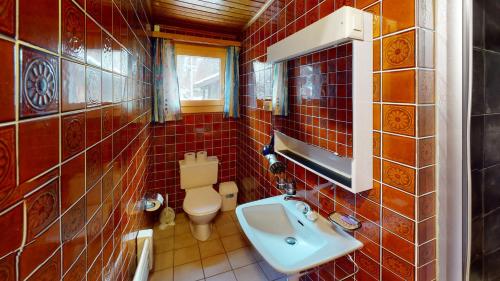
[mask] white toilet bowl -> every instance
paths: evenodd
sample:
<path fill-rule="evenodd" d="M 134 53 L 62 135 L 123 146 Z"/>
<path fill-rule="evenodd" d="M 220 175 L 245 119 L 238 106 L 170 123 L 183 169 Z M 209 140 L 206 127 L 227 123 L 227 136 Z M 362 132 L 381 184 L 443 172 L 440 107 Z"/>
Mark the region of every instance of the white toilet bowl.
<path fill-rule="evenodd" d="M 221 207 L 222 200 L 219 194 L 214 190 L 212 186 L 204 186 L 206 187 L 191 188 L 186 190 L 186 196 L 183 203 L 183 210 L 188 214 L 190 221 L 190 226 L 192 234 L 197 240 L 205 241 L 210 237 L 212 230 L 212 226 L 211 222 L 215 217 Z"/>

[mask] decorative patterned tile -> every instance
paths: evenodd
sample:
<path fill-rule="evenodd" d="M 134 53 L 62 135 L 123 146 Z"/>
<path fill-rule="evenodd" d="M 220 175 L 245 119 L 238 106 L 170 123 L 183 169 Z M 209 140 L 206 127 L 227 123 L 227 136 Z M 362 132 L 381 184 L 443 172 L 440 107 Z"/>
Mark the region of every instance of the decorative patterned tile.
<path fill-rule="evenodd" d="M 41 0 L 34 2 L 31 0 L 19 0 L 19 39 L 50 50 L 54 52 L 58 52 L 59 22 L 59 0 Z"/>
<path fill-rule="evenodd" d="M 386 132 L 390 132 L 398 134 L 411 136 L 415 136 L 416 117 L 415 108 L 414 106 L 383 105 L 382 110 L 383 125 L 382 129 Z"/>
<path fill-rule="evenodd" d="M 87 103 L 87 107 L 92 107 L 99 106 L 101 103 L 101 70 L 91 67 L 86 67 L 86 89 Z"/>
<path fill-rule="evenodd" d="M 414 169 L 391 162 L 387 161 L 383 161 L 383 182 L 394 187 L 396 187 L 411 193 L 415 193 L 416 173 Z"/>
<path fill-rule="evenodd" d="M 384 250 L 382 255 L 383 259 L 382 263 L 384 268 L 386 268 L 393 272 L 405 280 L 414 280 L 415 273 L 415 269 L 412 265 L 386 250 Z M 383 280 L 394 280 L 390 278 L 385 278 L 383 273 Z"/>
<path fill-rule="evenodd" d="M 2 102 L 2 109 L 0 112 L 0 122 L 11 121 L 15 119 L 14 100 L 14 44 L 10 42 L 4 40 L 0 40 L 0 62 L 1 60 L 3 65 L 0 69 L 0 99 Z M 8 1 L 4 1 L 0 6 L 0 30 L 1 28 L 1 16 L 2 10 L 1 5 L 6 4 L 14 0 L 10 0 Z"/>
<path fill-rule="evenodd" d="M 62 54 L 84 62 L 85 56 L 85 16 L 83 12 L 79 10 L 76 5 L 71 2 L 71 0 L 62 0 L 62 21 L 61 26 L 62 46 Z"/>
<path fill-rule="evenodd" d="M 67 115 L 62 118 L 62 129 L 61 146 L 63 161 L 78 153 L 85 149 L 85 130 L 86 122 L 84 113 L 78 113 L 80 114 Z"/>
<path fill-rule="evenodd" d="M 55 180 L 37 192 L 29 196 L 26 203 L 27 221 L 27 240 L 28 242 L 32 240 L 43 230 L 55 220 L 59 215 L 59 181 Z"/>
<path fill-rule="evenodd" d="M 387 37 L 383 39 L 383 54 L 382 58 L 383 64 L 383 69 L 385 70 L 402 68 L 413 67 L 415 66 L 415 30 Z"/>
<path fill-rule="evenodd" d="M 63 215 L 61 220 L 62 230 L 61 229 L 62 241 L 63 243 L 72 239 L 82 230 L 85 225 L 86 220 L 84 215 L 85 213 L 85 201 L 83 198 L 73 206 Z"/>
<path fill-rule="evenodd" d="M 22 47 L 20 50 L 20 58 L 21 62 L 20 73 L 20 89 L 21 93 L 20 102 L 20 117 L 23 118 L 50 114 L 58 112 L 59 100 L 59 71 L 58 60 L 55 56 L 28 48 Z"/>
<path fill-rule="evenodd" d="M 80 254 L 84 251 L 85 247 L 85 210 L 85 200 L 82 198 L 79 202 L 72 207 L 62 218 L 62 230 L 61 230 L 63 246 L 62 249 L 64 259 L 63 260 L 63 270 L 66 271 L 73 263 Z M 85 257 L 85 254 L 82 255 Z"/>
<path fill-rule="evenodd" d="M 105 33 L 103 33 L 103 37 L 102 56 L 102 68 L 106 70 L 111 71 L 113 70 L 113 40 L 110 36 Z"/>

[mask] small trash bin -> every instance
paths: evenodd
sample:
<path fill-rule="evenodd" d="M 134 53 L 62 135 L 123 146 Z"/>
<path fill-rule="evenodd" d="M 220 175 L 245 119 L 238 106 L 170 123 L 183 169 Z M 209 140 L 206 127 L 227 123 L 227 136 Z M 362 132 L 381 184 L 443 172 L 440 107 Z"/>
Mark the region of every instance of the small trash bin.
<path fill-rule="evenodd" d="M 237 197 L 238 189 L 236 184 L 233 180 L 229 182 L 224 182 L 219 184 L 219 192 L 222 198 L 222 202 L 221 211 L 228 211 L 233 210 L 236 208 L 237 202 Z"/>

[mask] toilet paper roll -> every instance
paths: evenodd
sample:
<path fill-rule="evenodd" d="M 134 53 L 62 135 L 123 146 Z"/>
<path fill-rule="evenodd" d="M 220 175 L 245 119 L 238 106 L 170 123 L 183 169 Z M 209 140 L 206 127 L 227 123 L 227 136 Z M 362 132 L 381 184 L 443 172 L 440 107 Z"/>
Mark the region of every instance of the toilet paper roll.
<path fill-rule="evenodd" d="M 189 163 L 194 163 L 196 160 L 196 154 L 193 152 L 189 152 L 184 154 L 184 159 L 186 163 L 191 164 Z"/>
<path fill-rule="evenodd" d="M 207 159 L 207 152 L 205 151 L 200 151 L 196 153 L 196 158 L 198 162 L 205 162 Z"/>
<path fill-rule="evenodd" d="M 157 194 L 151 198 L 146 199 L 146 205 L 145 210 L 149 212 L 155 211 L 159 209 L 163 203 L 164 201 L 164 200 L 161 194 Z"/>

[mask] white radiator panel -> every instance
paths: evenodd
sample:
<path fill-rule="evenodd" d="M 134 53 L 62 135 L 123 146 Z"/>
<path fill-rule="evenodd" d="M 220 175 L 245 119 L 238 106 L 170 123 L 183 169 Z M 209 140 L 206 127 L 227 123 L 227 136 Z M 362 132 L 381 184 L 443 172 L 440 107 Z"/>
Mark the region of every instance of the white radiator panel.
<path fill-rule="evenodd" d="M 133 281 L 148 281 L 149 272 L 152 268 L 153 264 L 153 229 L 140 230 L 137 237 L 137 255 L 138 261 L 136 271 L 134 275 Z"/>

